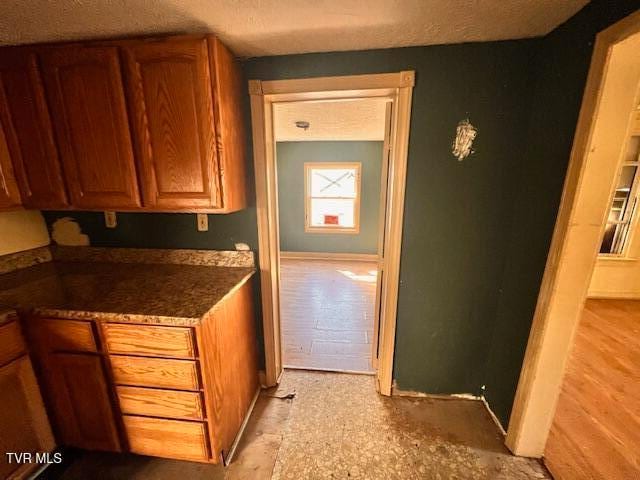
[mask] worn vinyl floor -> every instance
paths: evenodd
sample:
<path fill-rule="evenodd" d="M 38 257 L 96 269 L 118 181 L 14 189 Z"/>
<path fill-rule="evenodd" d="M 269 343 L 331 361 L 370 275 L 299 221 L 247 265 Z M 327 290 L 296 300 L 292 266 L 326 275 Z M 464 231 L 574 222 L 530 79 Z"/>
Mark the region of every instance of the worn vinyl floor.
<path fill-rule="evenodd" d="M 77 479 L 106 480 L 118 479 L 197 480 L 211 479 L 240 480 L 293 479 L 299 480 L 360 478 L 374 480 L 412 479 L 505 480 L 550 479 L 540 462 L 511 456 L 504 446 L 502 436 L 480 402 L 460 399 L 445 399 L 382 397 L 376 394 L 372 376 L 297 370 L 286 370 L 280 387 L 262 392 L 234 460 L 226 470 L 222 467 L 128 455 L 84 453 L 63 468 L 50 471 L 41 478 L 73 480 Z"/>
<path fill-rule="evenodd" d="M 284 365 L 293 368 L 346 371 L 372 373 L 371 363 L 377 266 L 375 262 L 292 259 L 281 259 L 281 322 Z"/>
<path fill-rule="evenodd" d="M 589 299 L 586 303 L 576 332 L 574 349 L 568 362 L 555 416 L 545 451 L 545 461 L 557 480 L 587 479 L 592 480 L 617 480 L 640 479 L 640 301 L 622 300 Z"/>

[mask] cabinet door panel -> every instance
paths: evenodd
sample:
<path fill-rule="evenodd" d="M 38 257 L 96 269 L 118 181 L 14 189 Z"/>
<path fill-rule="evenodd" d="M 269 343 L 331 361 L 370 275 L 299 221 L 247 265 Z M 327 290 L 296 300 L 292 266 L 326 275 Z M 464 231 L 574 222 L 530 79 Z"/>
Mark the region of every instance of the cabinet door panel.
<path fill-rule="evenodd" d="M 67 198 L 58 154 L 40 75 L 34 53 L 19 50 L 4 52 L 0 59 L 0 120 L 3 125 L 20 192 L 25 206 L 39 208 L 63 208 L 68 206 Z"/>
<path fill-rule="evenodd" d="M 214 207 L 218 204 L 215 159 L 215 141 L 213 117 L 213 104 L 207 44 L 205 39 L 184 39 L 149 42 L 133 42 L 125 46 L 126 70 L 126 80 L 137 151 L 141 161 L 142 181 L 145 205 L 179 209 L 183 208 Z"/>
<path fill-rule="evenodd" d="M 8 463 L 5 452 L 27 452 L 32 453 L 50 451 L 56 448 L 36 379 L 28 357 L 23 356 L 0 369 L 0 433 L 0 453 L 0 478 L 6 478 L 13 473 L 17 474 L 20 465 Z"/>
<path fill-rule="evenodd" d="M 9 153 L 5 135 L 3 129 L 0 127 L 0 209 L 12 209 L 21 205 L 21 201 Z"/>
<path fill-rule="evenodd" d="M 50 364 L 49 368 L 51 396 L 60 438 L 65 445 L 94 450 L 121 451 L 111 403 L 101 358 L 98 356 L 82 354 L 51 354 L 49 358 Z"/>
<path fill-rule="evenodd" d="M 68 185 L 74 206 L 84 208 L 103 208 L 134 207 L 139 205 L 136 174 L 120 71 L 117 48 L 108 47 L 65 47 L 44 52 L 43 65 L 45 83 L 52 105 L 52 115 Z"/>

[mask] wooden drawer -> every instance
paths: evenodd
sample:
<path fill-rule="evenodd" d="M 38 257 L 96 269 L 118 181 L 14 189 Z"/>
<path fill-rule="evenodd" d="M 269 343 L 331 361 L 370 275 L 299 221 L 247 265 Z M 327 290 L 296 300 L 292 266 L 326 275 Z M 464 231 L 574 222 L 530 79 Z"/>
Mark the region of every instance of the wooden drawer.
<path fill-rule="evenodd" d="M 0 366 L 4 365 L 17 358 L 26 352 L 25 344 L 21 333 L 19 321 L 13 320 L 0 326 Z"/>
<path fill-rule="evenodd" d="M 188 390 L 199 390 L 199 378 L 197 366 L 195 361 L 124 356 L 120 355 L 110 355 L 110 360 L 115 384 L 123 385 L 144 386 Z"/>
<path fill-rule="evenodd" d="M 174 327 L 107 323 L 102 326 L 106 346 L 109 352 L 116 353 L 145 355 L 166 357 L 195 358 L 196 354 L 195 344 L 192 329 L 184 327 Z"/>
<path fill-rule="evenodd" d="M 120 406 L 122 413 L 126 414 L 173 418 L 177 419 L 200 420 L 204 419 L 201 394 L 197 392 L 192 392 L 125 386 L 116 387 Z"/>
<path fill-rule="evenodd" d="M 203 423 L 142 417 L 128 415 L 124 415 L 123 420 L 131 452 L 139 454 L 171 458 L 205 461 L 209 459 L 209 452 L 206 427 Z"/>
<path fill-rule="evenodd" d="M 79 320 L 47 319 L 39 319 L 34 327 L 40 330 L 39 334 L 47 343 L 49 349 L 53 351 L 65 351 L 96 352 L 98 350 L 92 326 L 92 322 Z"/>

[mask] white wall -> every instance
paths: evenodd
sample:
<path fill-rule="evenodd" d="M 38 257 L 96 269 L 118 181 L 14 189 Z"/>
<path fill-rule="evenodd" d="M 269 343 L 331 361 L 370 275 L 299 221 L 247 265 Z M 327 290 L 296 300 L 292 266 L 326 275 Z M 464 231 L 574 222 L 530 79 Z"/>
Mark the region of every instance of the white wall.
<path fill-rule="evenodd" d="M 613 298 L 636 298 L 640 299 L 640 240 L 638 215 L 635 216 L 632 235 L 630 239 L 628 258 L 611 259 L 599 258 L 596 263 L 591 280 L 588 293 L 588 297 Z"/>
<path fill-rule="evenodd" d="M 626 258 L 607 258 L 599 257 L 594 268 L 588 291 L 588 297 L 613 298 L 640 298 L 640 216 L 637 211 L 631 227 L 628 249 Z M 620 71 L 629 81 L 625 86 L 622 82 L 618 86 L 618 91 L 621 96 L 624 91 L 633 91 L 631 80 L 635 79 L 636 93 L 634 104 L 635 112 L 630 112 L 632 125 L 628 133 L 634 134 L 635 119 L 639 117 L 638 106 L 640 106 L 640 65 L 638 52 L 640 48 L 640 34 L 635 34 L 614 48 L 620 49 L 621 54 L 618 58 L 625 59 L 620 61 Z M 624 142 L 620 143 L 622 159 L 633 159 L 627 154 L 629 136 L 627 135 Z M 619 117 L 627 113 L 621 108 L 615 115 Z M 612 145 L 618 140 L 611 140 Z"/>
<path fill-rule="evenodd" d="M 47 245 L 51 242 L 44 219 L 42 215 L 39 211 L 13 211 L 0 213 L 0 255 L 4 255 Z"/>

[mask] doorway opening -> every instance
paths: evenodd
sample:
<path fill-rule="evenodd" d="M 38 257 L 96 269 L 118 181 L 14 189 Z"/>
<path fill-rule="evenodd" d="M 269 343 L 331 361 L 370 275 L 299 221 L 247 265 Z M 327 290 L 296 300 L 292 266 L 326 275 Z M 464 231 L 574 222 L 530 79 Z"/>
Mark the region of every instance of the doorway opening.
<path fill-rule="evenodd" d="M 413 72 L 271 81 L 249 81 L 253 132 L 265 356 L 264 386 L 277 385 L 284 366 L 374 373 L 378 392 L 391 395 L 404 196 Z M 288 152 L 306 145 L 285 145 L 288 134 L 282 128 L 313 134 L 312 122 L 304 118 L 303 112 L 343 111 L 335 121 L 327 123 L 332 141 L 344 140 L 349 131 L 344 110 L 350 108 L 355 111 L 351 129 L 364 125 L 362 113 L 367 106 L 378 110 L 376 137 L 380 169 L 376 180 L 363 182 L 373 160 L 362 161 L 364 150 L 337 158 L 337 152 L 321 158 L 320 152 L 292 155 L 298 167 L 291 170 L 296 177 L 285 186 L 279 184 L 279 176 L 286 174 L 277 164 Z M 368 250 L 339 251 L 337 246 L 366 232 L 371 242 Z M 298 238 L 287 239 L 281 253 L 283 229 L 286 215 L 279 215 L 294 206 L 294 223 Z M 364 188 L 377 188 L 373 203 L 377 208 L 365 204 Z M 285 247 L 300 242 L 300 238 L 315 239 L 316 247 Z M 350 301 L 349 296 L 360 298 L 360 306 Z M 315 339 L 317 359 L 310 354 Z M 287 197 L 298 190 L 297 201 Z M 365 218 L 372 218 L 374 226 L 369 225 Z"/>
<path fill-rule="evenodd" d="M 594 315 L 601 328 L 620 319 L 620 310 L 630 312 L 636 309 L 624 304 L 610 306 L 586 298 L 609 296 L 612 285 L 619 280 L 624 290 L 617 295 L 626 298 L 640 297 L 639 275 L 630 271 L 640 264 L 635 256 L 637 219 L 636 206 L 638 183 L 635 178 L 639 164 L 640 112 L 640 60 L 638 56 L 640 37 L 640 12 L 635 12 L 597 35 L 560 206 L 507 434 L 506 445 L 517 455 L 539 457 L 552 453 L 559 436 L 550 437 L 555 415 L 567 410 L 565 404 L 558 401 L 565 387 L 569 388 L 578 376 L 584 383 L 585 377 L 571 358 L 572 350 L 578 356 L 588 350 L 593 356 L 609 340 L 593 331 L 587 339 L 585 334 L 593 324 Z M 612 375 L 595 374 L 593 369 L 590 380 L 600 376 L 603 384 L 588 389 L 593 393 L 614 392 L 604 385 L 614 379 Z M 625 355 L 624 348 L 613 348 L 607 361 L 614 362 L 616 355 Z M 624 382 L 619 385 L 637 385 L 637 372 Z M 592 440 L 597 436 L 582 432 L 578 436 Z M 609 412 L 621 411 L 617 403 L 608 408 Z M 603 455 L 604 448 L 602 444 L 592 447 Z M 620 422 L 611 415 L 607 422 Z M 604 454 L 608 462 L 613 456 Z M 591 420 L 599 414 L 593 411 Z M 594 341 L 600 346 L 592 349 Z M 579 423 L 584 427 L 589 421 Z M 578 411 L 572 408 L 572 416 Z"/>
<path fill-rule="evenodd" d="M 372 98 L 287 102 L 274 105 L 274 126 L 280 249 L 280 314 L 283 367 L 373 374 L 377 347 L 379 299 L 379 261 L 383 248 L 389 145 L 392 105 L 390 98 Z"/>

